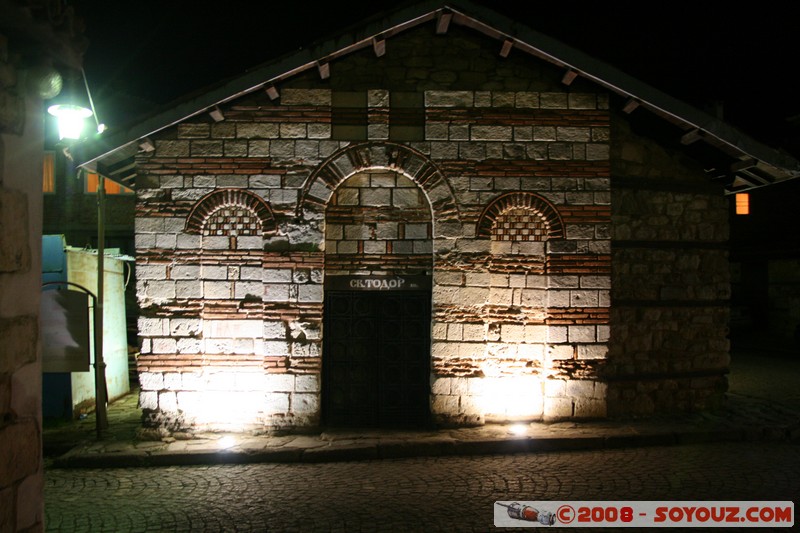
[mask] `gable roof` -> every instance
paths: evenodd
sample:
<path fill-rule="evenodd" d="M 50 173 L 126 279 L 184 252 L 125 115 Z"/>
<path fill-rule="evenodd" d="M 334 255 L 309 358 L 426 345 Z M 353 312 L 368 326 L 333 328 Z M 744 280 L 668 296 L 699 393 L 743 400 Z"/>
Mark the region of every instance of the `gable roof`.
<path fill-rule="evenodd" d="M 370 47 L 379 48 L 384 40 L 423 24 L 436 24 L 436 33 L 446 33 L 449 25 L 454 24 L 470 28 L 498 41 L 498 53 L 506 56 L 512 49 L 524 52 L 564 69 L 566 84 L 579 75 L 628 100 L 622 110 L 628 114 L 640 107 L 677 126 L 682 132 L 680 142 L 685 145 L 702 142 L 729 158 L 729 168 L 714 169 L 711 177 L 722 179 L 728 193 L 733 193 L 800 177 L 800 161 L 788 154 L 765 145 L 718 119 L 662 92 L 607 64 L 502 15 L 466 0 L 426 0 L 370 20 L 363 25 L 339 36 L 261 65 L 235 78 L 177 101 L 170 107 L 124 129 L 73 148 L 73 156 L 77 165 L 100 173 L 131 188 L 135 174 L 134 155 L 146 146 L 148 136 L 175 125 L 191 117 L 212 111 L 215 107 L 255 91 L 279 88 L 282 81 L 356 51 Z"/>

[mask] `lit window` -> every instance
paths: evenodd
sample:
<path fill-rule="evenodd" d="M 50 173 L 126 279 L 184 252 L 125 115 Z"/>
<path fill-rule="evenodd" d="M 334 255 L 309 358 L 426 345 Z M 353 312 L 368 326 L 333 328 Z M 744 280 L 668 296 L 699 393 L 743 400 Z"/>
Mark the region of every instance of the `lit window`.
<path fill-rule="evenodd" d="M 44 152 L 43 165 L 43 193 L 48 194 L 55 193 L 55 152 Z"/>
<path fill-rule="evenodd" d="M 133 194 L 133 190 L 132 190 L 109 179 L 105 178 L 104 188 L 107 195 L 118 195 Z M 85 185 L 85 193 L 96 193 L 97 191 L 99 177 L 97 173 L 86 173 L 84 181 Z"/>
<path fill-rule="evenodd" d="M 737 193 L 735 196 L 735 211 L 737 215 L 750 215 L 749 200 L 749 193 Z"/>

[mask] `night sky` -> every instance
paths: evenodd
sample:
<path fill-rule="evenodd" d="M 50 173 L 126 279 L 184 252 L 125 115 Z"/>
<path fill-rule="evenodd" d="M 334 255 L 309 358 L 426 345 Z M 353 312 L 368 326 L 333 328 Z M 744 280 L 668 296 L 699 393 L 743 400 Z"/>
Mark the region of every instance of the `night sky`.
<path fill-rule="evenodd" d="M 787 146 L 785 139 L 795 135 L 787 118 L 800 114 L 800 104 L 793 79 L 797 52 L 795 20 L 788 7 L 759 2 L 760 10 L 727 8 L 719 11 L 717 3 L 701 2 L 547 2 L 496 0 L 480 0 L 482 4 L 610 64 L 659 89 L 703 109 L 718 101 L 723 102 L 726 120 L 760 140 L 776 146 Z M 102 0 L 75 0 L 76 11 L 85 19 L 90 46 L 85 56 L 85 68 L 102 121 L 113 127 L 223 78 L 227 78 L 314 41 L 327 38 L 377 12 L 404 4 L 382 0 L 315 3 L 312 9 L 310 2 L 242 2 L 235 0 L 217 3 L 213 7 L 201 2 L 139 0 L 133 3 Z"/>

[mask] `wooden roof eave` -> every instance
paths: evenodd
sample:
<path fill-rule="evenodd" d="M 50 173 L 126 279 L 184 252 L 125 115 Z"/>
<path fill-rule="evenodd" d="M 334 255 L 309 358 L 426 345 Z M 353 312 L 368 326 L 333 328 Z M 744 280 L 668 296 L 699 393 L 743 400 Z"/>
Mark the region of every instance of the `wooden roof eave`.
<path fill-rule="evenodd" d="M 659 116 L 688 130 L 695 129 L 702 133 L 701 138 L 723 150 L 733 157 L 757 159 L 767 172 L 773 173 L 776 181 L 800 177 L 800 162 L 793 157 L 764 145 L 723 122 L 684 103 L 592 57 L 494 12 L 465 0 L 457 0 L 443 4 L 435 0 L 430 0 L 401 10 L 355 30 L 253 69 L 228 82 L 201 94 L 181 100 L 165 111 L 144 120 L 125 130 L 89 145 L 79 146 L 73 155 L 78 165 L 95 170 L 98 160 L 108 158 L 116 162 L 136 154 L 139 140 L 207 111 L 215 106 L 234 100 L 254 91 L 270 86 L 326 62 L 372 45 L 374 39 L 385 39 L 408 29 L 437 18 L 441 12 L 452 16 L 452 22 L 475 30 L 506 43 L 510 40 L 515 48 L 560 67 L 576 72 L 581 76 L 625 98 L 635 100 L 641 106 Z"/>

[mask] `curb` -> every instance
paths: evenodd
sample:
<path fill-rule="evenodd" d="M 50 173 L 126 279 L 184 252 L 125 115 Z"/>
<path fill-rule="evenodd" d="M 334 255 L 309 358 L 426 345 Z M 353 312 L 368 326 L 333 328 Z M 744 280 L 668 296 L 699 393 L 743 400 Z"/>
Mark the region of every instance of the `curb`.
<path fill-rule="evenodd" d="M 223 450 L 217 451 L 201 450 L 189 452 L 92 453 L 80 446 L 52 460 L 52 468 L 117 468 L 266 463 L 311 463 L 377 460 L 418 457 L 488 455 L 526 453 L 543 453 L 701 444 L 705 443 L 771 441 L 800 442 L 800 425 L 784 427 L 739 428 L 705 431 L 686 431 L 625 435 L 571 437 L 519 438 L 483 440 L 462 440 L 444 439 L 424 441 L 380 442 L 342 447 L 294 448 L 267 450 Z"/>

